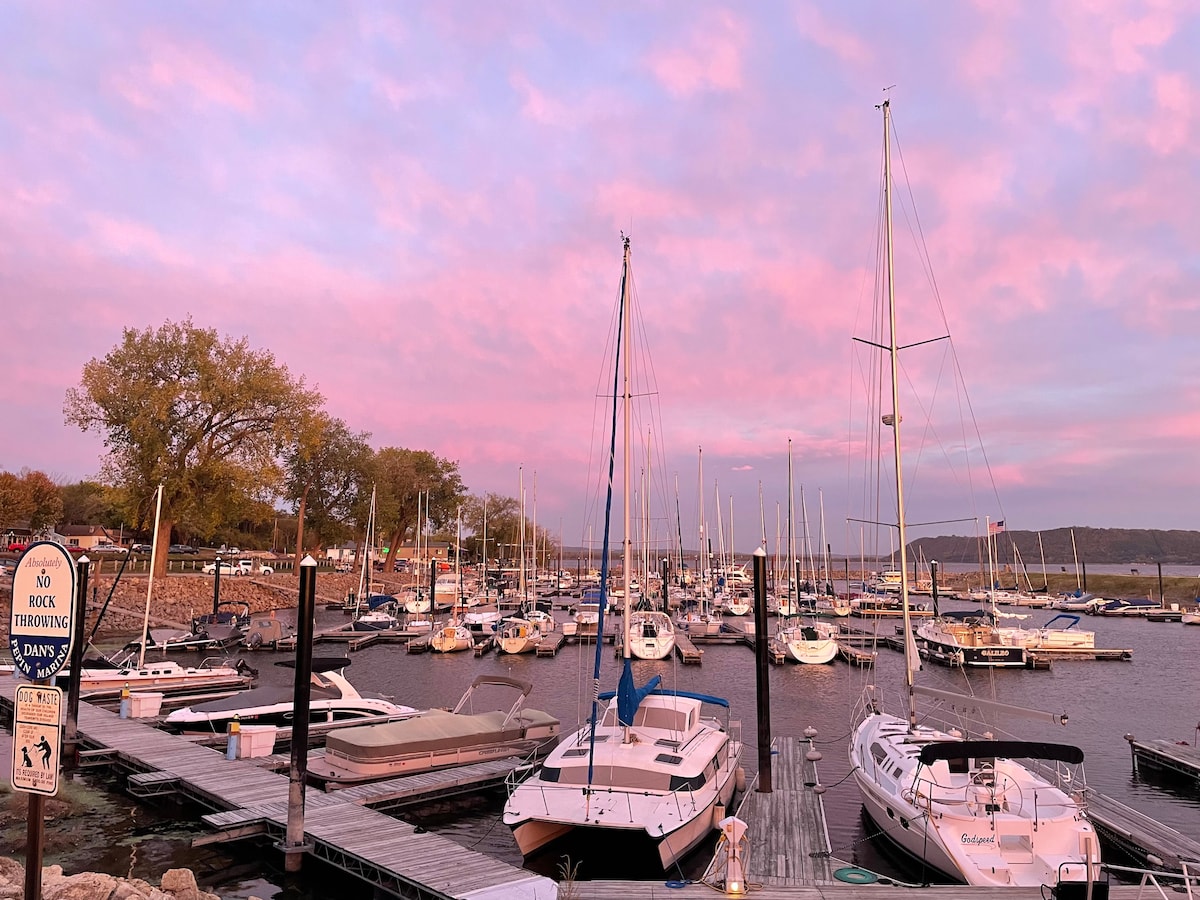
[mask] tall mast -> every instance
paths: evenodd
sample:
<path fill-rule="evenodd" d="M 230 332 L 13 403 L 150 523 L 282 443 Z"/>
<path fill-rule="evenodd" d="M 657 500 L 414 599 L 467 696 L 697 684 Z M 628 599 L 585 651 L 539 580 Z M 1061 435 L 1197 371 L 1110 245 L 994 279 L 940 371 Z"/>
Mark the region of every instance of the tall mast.
<path fill-rule="evenodd" d="M 892 413 L 883 416 L 883 424 L 892 426 L 897 507 L 897 534 L 899 546 L 900 590 L 902 601 L 906 664 L 905 669 L 908 694 L 910 728 L 916 725 L 913 668 L 916 663 L 911 657 L 912 643 L 907 557 L 907 545 L 903 486 L 898 379 L 898 347 L 894 282 L 890 140 L 890 99 L 882 103 L 884 126 L 885 257 L 889 326 L 889 350 L 891 377 Z"/>
<path fill-rule="evenodd" d="M 786 527 L 788 579 L 787 584 L 787 615 L 792 615 L 794 610 L 793 604 L 798 602 L 798 598 L 794 599 L 798 593 L 798 586 L 796 582 L 796 569 L 794 527 L 794 495 L 792 459 L 792 440 L 788 438 L 788 497 L 787 520 Z"/>
<path fill-rule="evenodd" d="M 138 661 L 138 667 L 141 668 L 144 664 L 146 646 L 148 639 L 148 625 L 154 581 L 154 574 L 160 546 L 159 533 L 161 514 L 163 487 L 161 482 L 157 490 L 155 518 L 149 575 L 147 582 L 147 589 L 144 618 L 143 622 Z"/>
<path fill-rule="evenodd" d="M 624 516 L 623 549 L 623 575 L 624 607 L 623 626 L 624 630 L 623 653 L 625 659 L 631 659 L 630 638 L 630 584 L 632 560 L 630 501 L 631 432 L 630 421 L 631 391 L 631 367 L 630 324 L 631 320 L 629 275 L 630 253 L 630 239 L 626 236 L 624 240 L 623 276 L 622 283 L 622 322 L 624 351 L 622 400 L 623 404 L 623 494 Z"/>

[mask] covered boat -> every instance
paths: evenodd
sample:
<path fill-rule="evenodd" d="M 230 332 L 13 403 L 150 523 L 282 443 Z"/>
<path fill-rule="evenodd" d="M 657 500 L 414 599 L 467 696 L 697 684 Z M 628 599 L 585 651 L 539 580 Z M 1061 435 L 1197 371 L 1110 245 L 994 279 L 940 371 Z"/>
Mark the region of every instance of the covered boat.
<path fill-rule="evenodd" d="M 334 787 L 510 756 L 541 758 L 556 745 L 560 731 L 560 720 L 545 712 L 524 707 L 524 701 L 532 689 L 532 683 L 499 675 L 478 675 L 451 712 L 434 708 L 402 721 L 352 727 L 337 730 L 328 736 L 324 756 L 310 759 L 308 776 Z M 476 691 L 488 685 L 516 690 L 518 695 L 509 708 L 479 713 L 467 713 Z"/>

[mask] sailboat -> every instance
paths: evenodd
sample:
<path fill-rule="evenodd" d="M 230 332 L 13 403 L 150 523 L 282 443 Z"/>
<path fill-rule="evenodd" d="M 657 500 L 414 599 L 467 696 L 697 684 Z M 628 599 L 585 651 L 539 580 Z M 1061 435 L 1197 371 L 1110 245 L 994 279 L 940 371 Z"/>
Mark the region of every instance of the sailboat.
<path fill-rule="evenodd" d="M 623 838 L 633 845 L 625 859 L 643 850 L 667 869 L 714 829 L 714 808 L 733 799 L 741 755 L 740 725 L 728 721 L 728 701 L 704 695 L 658 690 L 658 676 L 640 688 L 635 685 L 631 665 L 633 639 L 629 635 L 632 560 L 629 524 L 630 372 L 630 243 L 625 236 L 621 288 L 621 334 L 617 341 L 617 354 L 623 361 L 625 535 L 624 539 L 625 631 L 623 665 L 617 691 L 593 697 L 590 720 L 552 752 L 538 772 L 515 787 L 505 805 L 504 822 L 510 826 L 523 855 L 528 856 L 571 832 L 585 831 Z M 617 386 L 614 382 L 612 422 L 600 591 L 607 592 L 612 486 L 616 455 Z M 724 710 L 724 720 L 702 714 L 705 702 Z M 602 650 L 597 642 L 593 679 L 599 685 Z M 607 597 L 599 605 L 601 630 Z"/>
<path fill-rule="evenodd" d="M 863 716 L 849 743 L 849 759 L 867 811 L 888 839 L 929 868 L 972 885 L 1037 886 L 1068 882 L 1092 882 L 1099 873 L 1099 842 L 1082 806 L 1080 773 L 1068 769 L 1083 762 L 1081 749 L 1060 743 L 965 739 L 962 731 L 943 731 L 917 721 L 916 693 L 950 702 L 965 701 L 992 712 L 1039 717 L 1065 724 L 1066 718 L 917 686 L 913 678 L 919 662 L 910 622 L 906 531 L 901 448 L 895 297 L 893 285 L 889 100 L 882 104 L 884 127 L 884 215 L 889 335 L 887 344 L 873 344 L 890 355 L 891 411 L 880 418 L 892 431 L 900 580 L 908 703 L 907 716 L 884 713 L 872 686 L 867 693 Z M 1037 770 L 1020 763 L 1022 759 L 1039 761 Z"/>
<path fill-rule="evenodd" d="M 838 647 L 835 639 L 838 629 L 830 623 L 797 621 L 791 616 L 781 614 L 777 628 L 771 640 L 772 647 L 797 663 L 821 665 L 832 662 L 837 657 Z M 788 513 L 789 571 L 796 572 L 795 549 L 792 528 L 793 511 L 792 506 L 792 465 L 791 442 L 789 438 L 788 447 Z"/>
<path fill-rule="evenodd" d="M 158 539 L 163 490 L 161 483 L 157 489 L 154 533 L 156 537 L 152 548 L 144 614 L 140 640 L 127 645 L 122 655 L 83 661 L 79 680 L 81 696 L 88 697 L 116 696 L 124 689 L 172 694 L 181 694 L 204 690 L 236 690 L 251 686 L 258 672 L 241 660 L 209 658 L 194 666 L 184 666 L 172 660 L 146 661 L 149 627 L 149 619 L 155 581 L 154 573 L 160 546 Z M 70 676 L 69 669 L 64 669 L 56 676 L 59 684 L 65 687 Z"/>

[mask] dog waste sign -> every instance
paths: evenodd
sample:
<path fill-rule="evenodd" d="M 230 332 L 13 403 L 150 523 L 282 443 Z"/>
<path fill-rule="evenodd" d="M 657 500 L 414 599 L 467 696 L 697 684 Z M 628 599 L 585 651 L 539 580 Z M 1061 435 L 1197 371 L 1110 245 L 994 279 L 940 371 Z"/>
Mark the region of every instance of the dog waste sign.
<path fill-rule="evenodd" d="M 15 790 L 52 796 L 57 793 L 62 734 L 61 717 L 63 692 L 60 688 L 40 685 L 22 685 L 17 688 L 14 702 L 12 786 Z"/>
<path fill-rule="evenodd" d="M 70 652 L 75 611 L 76 569 L 74 561 L 65 547 L 55 542 L 41 541 L 29 546 L 20 558 L 14 571 L 9 636 L 10 649 L 16 668 L 27 678 L 35 681 L 50 678 L 65 665 Z"/>

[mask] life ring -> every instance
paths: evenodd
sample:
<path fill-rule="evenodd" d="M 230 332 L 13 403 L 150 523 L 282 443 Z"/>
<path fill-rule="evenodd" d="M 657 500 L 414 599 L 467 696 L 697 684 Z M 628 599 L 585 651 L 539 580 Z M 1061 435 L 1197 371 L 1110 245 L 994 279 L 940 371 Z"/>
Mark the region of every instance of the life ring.
<path fill-rule="evenodd" d="M 858 867 L 850 866 L 836 869 L 833 873 L 834 878 L 839 881 L 850 884 L 868 884 L 878 882 L 878 876 L 873 872 Z"/>

